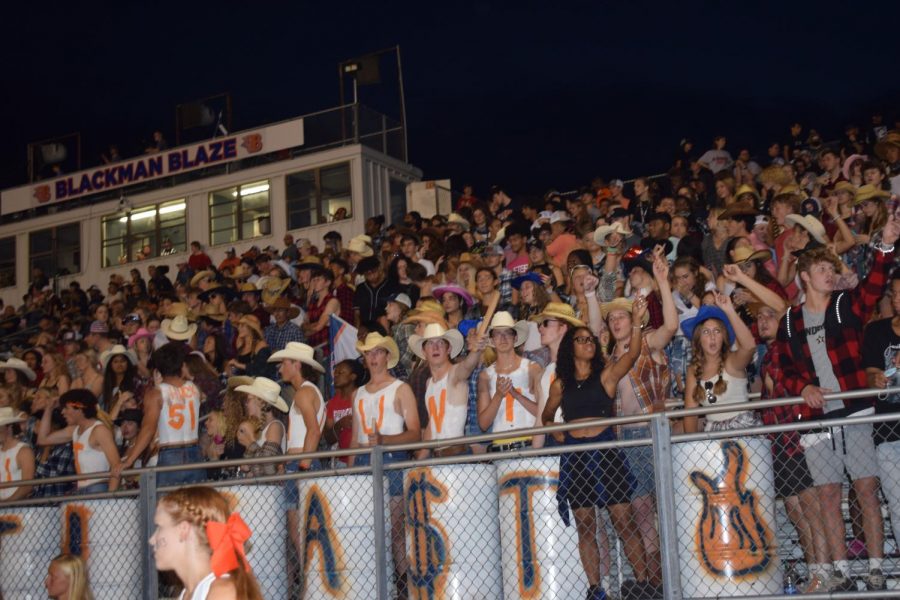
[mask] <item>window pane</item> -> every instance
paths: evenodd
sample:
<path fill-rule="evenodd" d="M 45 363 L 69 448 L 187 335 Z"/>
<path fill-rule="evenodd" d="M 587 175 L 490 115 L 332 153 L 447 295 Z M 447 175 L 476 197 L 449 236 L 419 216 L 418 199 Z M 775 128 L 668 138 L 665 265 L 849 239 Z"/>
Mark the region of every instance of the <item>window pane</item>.
<path fill-rule="evenodd" d="M 268 181 L 257 181 L 240 186 L 241 210 L 241 240 L 266 235 L 270 232 L 269 185 Z"/>
<path fill-rule="evenodd" d="M 296 229 L 309 226 L 318 223 L 318 216 L 316 182 L 316 170 L 311 170 L 292 174 L 286 175 L 286 197 L 288 217 L 288 229 Z"/>
<path fill-rule="evenodd" d="M 53 228 L 29 233 L 29 238 L 30 254 L 32 255 L 42 253 L 50 253 L 52 249 Z"/>
<path fill-rule="evenodd" d="M 406 195 L 406 182 L 391 178 L 389 182 L 390 210 L 390 223 L 400 223 L 406 213 L 407 200 Z"/>
<path fill-rule="evenodd" d="M 54 250 L 57 257 L 57 265 L 60 275 L 80 273 L 80 223 L 72 224 L 56 228 L 56 246 Z"/>
<path fill-rule="evenodd" d="M 211 245 L 230 243 L 237 239 L 237 228 L 236 217 L 238 193 L 238 188 L 233 187 L 211 193 L 209 197 L 210 241 Z"/>
<path fill-rule="evenodd" d="M 327 217 L 329 221 L 334 221 L 337 213 L 338 220 L 352 216 L 352 201 L 349 162 L 340 165 L 324 168 L 320 171 L 322 206 L 322 211 Z"/>
<path fill-rule="evenodd" d="M 7 287 L 14 286 L 16 282 L 16 264 L 15 260 L 16 242 L 16 237 L 0 238 L 0 287 Z"/>

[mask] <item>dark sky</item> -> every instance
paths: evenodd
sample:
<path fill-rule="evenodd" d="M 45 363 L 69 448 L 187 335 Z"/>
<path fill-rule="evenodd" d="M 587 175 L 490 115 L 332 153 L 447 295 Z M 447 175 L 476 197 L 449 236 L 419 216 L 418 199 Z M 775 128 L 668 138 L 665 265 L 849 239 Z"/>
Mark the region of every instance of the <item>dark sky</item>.
<path fill-rule="evenodd" d="M 731 150 L 745 144 L 760 153 L 770 140 L 783 138 L 791 118 L 820 129 L 827 140 L 838 137 L 847 122 L 866 123 L 871 108 L 900 113 L 897 30 L 900 3 L 780 3 L 722 2 L 649 4 L 632 2 L 531 3 L 315 3 L 265 0 L 253 3 L 28 3 L 35 9 L 18 15 L 6 7 L 0 37 L 3 52 L 4 88 L 0 103 L 5 118 L 0 155 L 0 186 L 23 184 L 27 142 L 80 130 L 85 148 L 85 165 L 95 164 L 104 145 L 115 141 L 125 150 L 136 150 L 153 129 L 162 128 L 174 140 L 174 105 L 227 90 L 234 99 L 235 130 L 338 105 L 337 64 L 343 60 L 398 43 L 402 47 L 411 159 L 430 178 L 452 177 L 455 187 L 473 181 L 482 196 L 492 182 L 522 193 L 539 193 L 552 187 L 568 189 L 587 183 L 594 175 L 626 178 L 666 170 L 680 137 L 691 136 L 704 148 L 715 132 L 727 133 Z M 388 90 L 361 89 L 361 102 L 387 102 Z"/>

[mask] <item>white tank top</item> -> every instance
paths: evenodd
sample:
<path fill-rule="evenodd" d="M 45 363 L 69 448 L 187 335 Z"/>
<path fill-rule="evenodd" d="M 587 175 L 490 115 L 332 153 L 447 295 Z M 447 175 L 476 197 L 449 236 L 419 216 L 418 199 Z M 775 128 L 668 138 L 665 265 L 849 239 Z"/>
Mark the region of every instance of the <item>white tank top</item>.
<path fill-rule="evenodd" d="M 529 413 L 510 393 L 502 400 L 493 424 L 493 433 L 533 427 L 536 421 L 535 416 Z M 521 357 L 519 366 L 515 371 L 502 375 L 511 379 L 512 387 L 530 400 L 534 400 L 534 396 L 529 387 L 529 370 L 530 360 Z M 486 369 L 489 377 L 491 395 L 496 390 L 498 376 L 495 363 Z"/>
<path fill-rule="evenodd" d="M 90 437 L 94 429 L 102 424 L 98 420 L 79 435 L 76 427 L 73 431 L 73 450 L 76 473 L 81 474 L 100 472 L 106 472 L 110 470 L 110 465 L 104 453 L 100 450 L 91 447 Z M 107 480 L 103 479 L 96 479 L 78 480 L 77 485 L 78 489 Z"/>
<path fill-rule="evenodd" d="M 182 590 L 179 600 L 205 600 L 208 596 L 211 586 L 216 580 L 214 573 L 210 573 L 200 581 L 195 588 L 190 598 L 185 598 L 186 590 Z M 223 577 L 224 578 L 230 577 L 226 573 Z"/>
<path fill-rule="evenodd" d="M 448 397 L 448 386 L 450 369 L 441 380 L 437 381 L 430 377 L 427 381 L 426 394 L 426 405 L 429 417 L 429 428 L 433 440 L 456 438 L 464 436 L 467 413 L 467 396 L 462 404 L 453 404 Z"/>
<path fill-rule="evenodd" d="M 544 399 L 545 405 L 549 398 L 550 387 L 556 379 L 556 363 L 552 362 L 545 366 L 541 379 L 541 389 Z M 557 409 L 554 418 L 554 423 L 564 423 L 561 405 Z"/>
<path fill-rule="evenodd" d="M 0 482 L 5 482 L 22 481 L 22 472 L 17 461 L 17 455 L 19 451 L 25 444 L 23 442 L 19 442 L 8 450 L 4 450 L 0 449 Z M 17 488 L 4 488 L 0 490 L 0 500 L 9 498 L 16 492 Z"/>
<path fill-rule="evenodd" d="M 160 447 L 175 446 L 182 446 L 197 443 L 198 436 L 200 393 L 194 382 L 186 381 L 178 388 L 166 383 L 160 383 L 159 387 L 161 392 L 162 400 L 162 408 L 158 423 L 158 442 Z"/>
<path fill-rule="evenodd" d="M 368 436 L 375 432 L 374 425 L 381 434 L 394 435 L 402 433 L 405 427 L 405 421 L 403 415 L 396 411 L 394 407 L 397 391 L 404 382 L 398 379 L 387 386 L 373 393 L 368 392 L 364 386 L 357 389 L 353 403 L 353 413 L 357 428 L 357 441 L 363 445 L 368 445 Z"/>
<path fill-rule="evenodd" d="M 727 389 L 722 395 L 716 395 L 715 403 L 708 402 L 706 391 L 706 384 L 710 383 L 714 386 L 718 378 L 718 374 L 708 380 L 702 380 L 697 383 L 703 392 L 702 406 L 719 406 L 729 404 L 739 404 L 748 402 L 747 378 L 735 378 L 723 370 L 722 377 L 727 383 Z M 740 413 L 735 412 L 733 413 L 725 413 L 709 414 L 704 417 L 709 421 L 725 421 L 733 418 Z"/>
<path fill-rule="evenodd" d="M 307 429 L 301 413 L 292 405 L 289 412 L 289 426 L 287 444 L 287 449 L 298 449 L 302 450 L 304 445 Z M 324 400 L 320 390 L 316 385 L 309 381 L 304 381 L 300 387 L 309 387 L 314 390 L 319 400 L 319 404 L 316 414 L 316 421 L 321 435 L 324 426 L 326 413 Z"/>
<path fill-rule="evenodd" d="M 273 420 L 266 425 L 262 430 L 258 440 L 256 441 L 261 448 L 266 442 L 266 437 L 268 429 L 273 425 L 277 423 L 281 426 L 281 422 L 277 420 Z M 280 443 L 281 452 L 284 453 L 286 449 L 286 435 L 282 424 L 282 433 Z"/>

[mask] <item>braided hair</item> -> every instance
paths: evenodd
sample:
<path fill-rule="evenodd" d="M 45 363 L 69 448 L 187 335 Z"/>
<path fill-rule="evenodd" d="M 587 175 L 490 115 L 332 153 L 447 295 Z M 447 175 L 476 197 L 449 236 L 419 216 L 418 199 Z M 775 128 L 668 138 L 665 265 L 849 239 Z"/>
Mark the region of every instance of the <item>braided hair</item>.
<path fill-rule="evenodd" d="M 710 321 L 714 321 L 720 324 L 725 334 L 727 342 L 727 329 L 722 321 L 713 317 L 697 324 L 694 328 L 692 342 L 692 356 L 690 366 L 692 368 L 697 384 L 694 390 L 693 397 L 694 401 L 701 406 L 706 396 L 706 391 L 700 384 L 702 377 L 703 368 L 706 358 L 701 345 L 700 339 L 702 335 L 702 329 L 704 324 Z M 723 377 L 725 360 L 729 351 L 729 344 L 723 343 L 720 350 L 718 372 L 718 377 L 712 389 L 713 393 L 718 396 L 725 393 L 728 384 Z"/>

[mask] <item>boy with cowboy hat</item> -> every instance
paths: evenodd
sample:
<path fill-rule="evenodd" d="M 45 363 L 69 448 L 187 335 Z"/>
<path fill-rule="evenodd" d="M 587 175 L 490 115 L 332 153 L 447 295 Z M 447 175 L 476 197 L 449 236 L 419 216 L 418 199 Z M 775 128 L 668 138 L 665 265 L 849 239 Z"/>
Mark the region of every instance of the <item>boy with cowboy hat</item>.
<path fill-rule="evenodd" d="M 423 335 L 412 334 L 409 339 L 409 346 L 412 352 L 426 363 L 431 374 L 426 383 L 425 403 L 428 414 L 428 425 L 422 433 L 425 441 L 464 437 L 468 408 L 468 379 L 481 360 L 486 341 L 484 334 L 470 336 L 468 340 L 469 351 L 464 360 L 455 364 L 450 362 L 459 355 L 463 347 L 463 336 L 457 329 L 445 329 L 439 322 L 426 325 Z M 432 454 L 437 457 L 461 454 L 468 450 L 465 444 L 432 449 Z M 428 454 L 427 450 L 421 452 L 420 458 L 426 458 Z"/>
<path fill-rule="evenodd" d="M 540 381 L 543 369 L 537 364 L 519 355 L 515 350 L 527 340 L 528 326 L 524 321 L 516 322 L 510 313 L 498 310 L 494 315 L 487 330 L 492 345 L 497 355 L 496 361 L 479 375 L 477 404 L 479 425 L 483 431 L 505 432 L 534 426 L 541 397 Z M 488 447 L 488 451 L 504 451 L 531 446 L 531 438 L 513 437 L 496 440 Z"/>
<path fill-rule="evenodd" d="M 371 331 L 364 340 L 357 342 L 356 348 L 363 355 L 370 377 L 368 384 L 358 388 L 353 401 L 352 448 L 411 443 L 421 440 L 421 431 L 417 405 L 412 389 L 408 384 L 393 377 L 388 371 L 399 362 L 399 350 L 392 338 Z M 403 470 L 388 470 L 387 474 L 390 491 L 390 510 L 392 530 L 392 551 L 397 578 L 399 595 L 404 596 L 406 592 L 406 576 L 408 563 L 405 546 L 403 498 Z M 402 451 L 395 452 L 387 451 L 382 455 L 384 464 L 406 460 L 408 452 Z M 350 458 L 350 466 L 368 464 L 372 455 L 362 454 Z"/>
<path fill-rule="evenodd" d="M 305 340 L 302 329 L 291 321 L 300 315 L 300 309 L 289 301 L 287 297 L 280 296 L 265 308 L 273 318 L 274 322 L 267 326 L 264 331 L 266 342 L 274 353 L 284 349 L 290 342 L 301 342 Z"/>
<path fill-rule="evenodd" d="M 29 445 L 19 440 L 15 435 L 14 426 L 25 421 L 25 417 L 19 414 L 11 407 L 1 407 L 0 412 L 0 482 L 4 483 L 34 479 L 35 469 L 35 454 Z M 0 488 L 0 501 L 13 501 L 26 498 L 31 494 L 32 486 L 19 486 L 15 487 Z"/>

